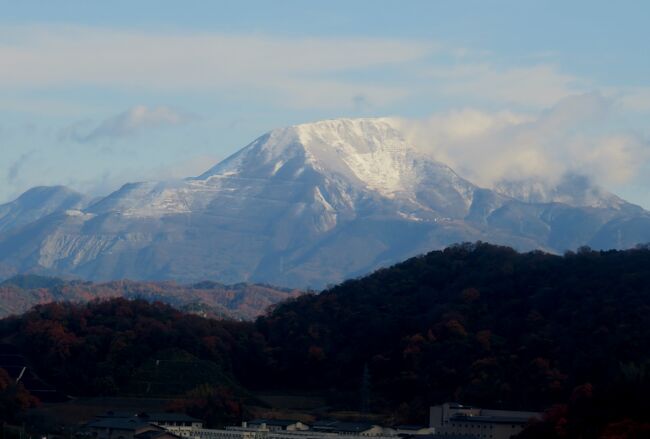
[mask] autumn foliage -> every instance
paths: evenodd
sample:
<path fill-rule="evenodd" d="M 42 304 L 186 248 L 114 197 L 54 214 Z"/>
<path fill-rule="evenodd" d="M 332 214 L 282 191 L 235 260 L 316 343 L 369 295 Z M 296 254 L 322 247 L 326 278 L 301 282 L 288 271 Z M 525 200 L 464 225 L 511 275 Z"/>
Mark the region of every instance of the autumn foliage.
<path fill-rule="evenodd" d="M 241 388 L 295 390 L 329 395 L 333 405 L 357 409 L 363 404 L 373 411 L 398 413 L 401 421 L 424 422 L 429 404 L 456 401 L 493 408 L 548 410 L 544 419 L 525 432 L 527 438 L 599 438 L 634 437 L 647 431 L 647 415 L 650 411 L 650 351 L 650 253 L 649 249 L 597 252 L 586 249 L 560 256 L 536 252 L 521 254 L 511 249 L 478 243 L 460 245 L 414 258 L 361 279 L 347 281 L 319 294 L 307 294 L 284 302 L 253 323 L 214 320 L 186 314 L 161 303 L 115 299 L 82 305 L 62 304 L 40 305 L 25 314 L 0 321 L 0 338 L 17 345 L 33 362 L 41 375 L 72 394 L 162 394 L 178 396 L 178 408 L 207 417 L 219 411 L 237 419 Z"/>
<path fill-rule="evenodd" d="M 247 371 L 247 351 L 258 345 L 254 337 L 261 337 L 254 332 L 251 324 L 229 321 L 219 321 L 183 313 L 161 303 L 151 303 L 141 300 L 114 299 L 86 304 L 53 303 L 38 306 L 20 317 L 11 317 L 0 321 L 0 336 L 18 346 L 34 365 L 40 376 L 67 393 L 74 395 L 107 395 L 140 393 L 155 396 L 176 395 L 204 382 L 235 386 L 232 370 Z M 203 382 L 193 382 L 197 378 Z"/>
<path fill-rule="evenodd" d="M 21 383 L 16 383 L 4 369 L 0 368 L 0 421 L 14 421 L 19 413 L 28 408 L 38 405 L 39 401 L 28 393 L 24 388 Z"/>

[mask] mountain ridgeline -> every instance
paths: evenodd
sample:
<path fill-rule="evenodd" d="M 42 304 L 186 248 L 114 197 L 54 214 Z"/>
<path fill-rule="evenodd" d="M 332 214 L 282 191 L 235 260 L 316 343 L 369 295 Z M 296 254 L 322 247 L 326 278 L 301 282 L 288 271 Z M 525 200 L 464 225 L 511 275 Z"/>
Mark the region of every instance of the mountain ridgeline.
<path fill-rule="evenodd" d="M 300 291 L 272 287 L 267 285 L 247 284 L 224 285 L 216 282 L 200 282 L 190 285 L 180 285 L 174 282 L 150 282 L 121 280 L 102 283 L 46 277 L 35 275 L 17 275 L 0 283 L 0 318 L 25 312 L 35 305 L 53 302 L 86 302 L 98 299 L 123 298 L 163 302 L 183 311 L 211 317 L 241 320 L 252 320 L 263 313 L 267 308 L 277 303 L 300 294 Z"/>
<path fill-rule="evenodd" d="M 70 392 L 89 394 L 132 393 L 134 389 L 147 389 L 148 394 L 169 394 L 171 390 L 184 391 L 198 382 L 190 380 L 184 386 L 153 366 L 155 358 L 166 358 L 207 372 L 203 379 L 238 389 L 286 389 L 330 395 L 333 405 L 358 409 L 362 381 L 369 383 L 368 400 L 372 411 L 392 413 L 397 421 L 423 421 L 428 405 L 456 399 L 469 404 L 516 409 L 544 409 L 558 404 L 531 437 L 559 437 L 560 428 L 570 432 L 569 437 L 597 437 L 608 426 L 624 421 L 635 425 L 647 418 L 650 389 L 650 324 L 650 249 L 642 247 L 624 251 L 594 251 L 586 248 L 560 256 L 539 252 L 519 253 L 509 248 L 477 243 L 454 246 L 411 259 L 361 279 L 350 280 L 319 294 L 306 294 L 284 302 L 253 322 L 220 322 L 183 314 L 164 305 L 118 299 L 81 305 L 44 304 L 21 316 L 0 320 L 0 338 L 26 353 L 40 374 Z M 579 434 L 587 426 L 593 434 Z M 173 368 L 176 363 L 169 361 L 165 367 Z"/>
<path fill-rule="evenodd" d="M 225 283 L 258 282 L 297 288 L 320 288 L 456 242 L 481 240 L 524 250 L 538 249 L 558 253 L 584 245 L 599 249 L 628 248 L 650 240 L 650 213 L 592 184 L 589 180 L 572 174 L 555 183 L 539 180 L 498 182 L 493 188 L 481 188 L 409 143 L 391 119 L 340 119 L 293 126 L 269 132 L 199 176 L 178 181 L 128 183 L 107 197 L 91 200 L 62 187 L 32 189 L 11 203 L 0 206 L 0 278 L 28 272 L 44 275 L 70 275 L 96 281 L 119 279 L 156 280 L 172 279 L 186 284 L 213 278 Z"/>

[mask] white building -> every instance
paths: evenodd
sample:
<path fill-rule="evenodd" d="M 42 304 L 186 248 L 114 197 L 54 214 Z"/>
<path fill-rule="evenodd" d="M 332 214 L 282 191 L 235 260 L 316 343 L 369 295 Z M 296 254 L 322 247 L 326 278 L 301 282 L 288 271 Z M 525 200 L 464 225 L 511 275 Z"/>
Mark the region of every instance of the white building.
<path fill-rule="evenodd" d="M 142 420 L 161 427 L 174 434 L 181 437 L 186 438 L 190 437 L 193 430 L 203 428 L 203 421 L 181 413 L 168 413 L 141 413 L 136 416 Z"/>
<path fill-rule="evenodd" d="M 521 411 L 495 410 L 472 407 L 454 403 L 446 403 L 441 405 L 430 407 L 430 427 L 435 429 L 436 437 L 443 437 L 447 435 L 464 435 L 474 437 L 478 439 L 509 439 L 522 431 L 531 419 L 537 419 L 541 418 L 541 413 Z"/>
<path fill-rule="evenodd" d="M 332 433 L 338 435 L 347 435 L 370 437 L 389 436 L 393 436 L 392 431 L 387 431 L 382 427 L 376 424 L 361 422 L 345 422 L 333 420 L 324 420 L 322 421 L 317 421 L 311 425 L 311 430 L 315 432 L 328 433 Z"/>
<path fill-rule="evenodd" d="M 200 428 L 192 429 L 186 437 L 190 439 L 339 439 L 343 436 L 355 436 L 376 439 L 396 439 L 397 435 L 393 429 L 386 429 L 375 424 L 332 421 L 319 421 L 310 426 L 298 421 L 264 419 L 244 422 L 241 427 L 228 427 L 224 429 L 206 429 Z"/>
<path fill-rule="evenodd" d="M 254 420 L 242 423 L 242 427 L 247 427 L 260 430 L 277 431 L 305 431 L 310 429 L 308 425 L 296 420 L 274 419 L 256 419 Z"/>

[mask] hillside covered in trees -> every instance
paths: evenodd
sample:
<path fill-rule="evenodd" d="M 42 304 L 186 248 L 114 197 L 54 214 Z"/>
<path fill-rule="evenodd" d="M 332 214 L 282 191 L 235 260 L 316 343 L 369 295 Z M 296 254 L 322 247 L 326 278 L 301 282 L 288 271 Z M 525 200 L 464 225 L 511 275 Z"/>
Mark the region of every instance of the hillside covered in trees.
<path fill-rule="evenodd" d="M 299 295 L 299 291 L 273 287 L 266 285 L 241 283 L 233 285 L 226 285 L 215 282 L 206 281 L 184 286 L 173 282 L 153 282 L 122 280 L 100 283 L 76 280 L 70 280 L 34 275 L 17 275 L 0 283 L 0 318 L 25 312 L 34 305 L 52 302 L 85 302 L 93 300 L 120 297 L 167 303 L 183 311 L 216 318 L 230 318 L 240 320 L 252 320 L 261 314 L 270 306 L 285 299 Z"/>
<path fill-rule="evenodd" d="M 351 280 L 318 295 L 307 295 L 284 303 L 257 322 L 257 328 L 265 337 L 274 376 L 267 382 L 313 389 L 335 387 L 357 390 L 365 369 L 370 378 L 373 408 L 397 410 L 411 418 L 422 416 L 429 404 L 452 400 L 489 407 L 542 410 L 562 402 L 575 401 L 575 389 L 588 388 L 593 400 L 569 411 L 567 416 L 601 423 L 609 419 L 647 419 L 650 408 L 650 251 L 646 248 L 623 251 L 596 252 L 586 249 L 560 256 L 536 252 L 521 254 L 508 248 L 482 244 L 464 244 L 418 257 L 358 280 Z M 589 404 L 599 405 L 579 416 Z M 547 431 L 541 437 L 554 437 Z M 555 413 L 555 420 L 566 418 Z"/>
<path fill-rule="evenodd" d="M 396 420 L 424 422 L 428 405 L 452 400 L 494 408 L 550 410 L 546 421 L 530 427 L 525 437 L 599 437 L 606 432 L 612 438 L 621 431 L 642 431 L 650 409 L 650 351 L 650 250 L 596 252 L 585 249 L 559 257 L 539 252 L 520 254 L 510 249 L 480 243 L 460 245 L 416 257 L 358 280 L 351 280 L 318 294 L 309 294 L 285 301 L 252 323 L 213 320 L 179 312 L 166 305 L 118 299 L 81 305 L 59 304 L 40 305 L 21 316 L 0 320 L 0 340 L 18 347 L 33 364 L 35 370 L 48 381 L 77 394 L 121 394 L 172 395 L 195 394 L 205 382 L 218 391 L 216 399 L 236 416 L 236 398 L 248 389 L 288 389 L 334 395 L 332 403 L 358 410 L 362 402 L 375 412 L 391 413 Z"/>

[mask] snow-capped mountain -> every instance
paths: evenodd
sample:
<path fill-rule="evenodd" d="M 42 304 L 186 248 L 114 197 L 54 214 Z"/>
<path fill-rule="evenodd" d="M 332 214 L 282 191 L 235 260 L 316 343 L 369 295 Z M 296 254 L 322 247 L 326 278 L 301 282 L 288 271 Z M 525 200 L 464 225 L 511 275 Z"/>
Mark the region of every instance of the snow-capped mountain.
<path fill-rule="evenodd" d="M 569 179 L 551 188 L 540 182 L 500 184 L 494 189 L 480 188 L 455 173 L 452 169 L 409 144 L 390 119 L 339 119 L 299 125 L 271 131 L 199 176 L 180 181 L 131 183 L 89 206 L 65 206 L 0 232 L 0 265 L 11 265 L 15 271 L 40 271 L 71 274 L 98 280 L 121 278 L 194 280 L 215 279 L 224 282 L 254 281 L 301 287 L 320 287 L 429 250 L 457 242 L 481 240 L 511 245 L 520 249 L 561 251 L 583 245 L 623 247 L 650 240 L 650 218 L 645 211 L 582 181 Z"/>
<path fill-rule="evenodd" d="M 126 185 L 118 191 L 87 209 L 92 213 L 119 212 L 124 216 L 151 217 L 179 213 L 186 213 L 215 208 L 213 202 L 225 199 L 230 204 L 242 204 L 246 199 L 264 197 L 272 199 L 280 197 L 298 203 L 296 215 L 301 215 L 305 208 L 301 203 L 308 202 L 314 209 L 338 215 L 353 215 L 359 201 L 370 196 L 388 200 L 398 200 L 406 209 L 419 210 L 429 218 L 456 216 L 466 213 L 471 203 L 475 186 L 457 175 L 450 168 L 427 157 L 405 142 L 401 134 L 387 120 L 359 119 L 326 121 L 279 129 L 268 133 L 198 177 L 179 182 L 151 182 Z"/>
<path fill-rule="evenodd" d="M 57 211 L 83 208 L 88 201 L 87 197 L 81 194 L 63 186 L 45 187 L 42 186 L 33 188 L 24 193 L 18 198 L 12 202 L 0 205 L 0 232 L 6 230 L 24 225 Z"/>

